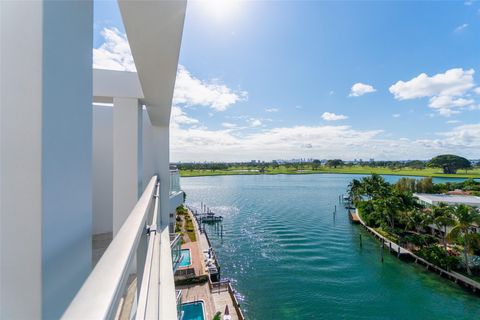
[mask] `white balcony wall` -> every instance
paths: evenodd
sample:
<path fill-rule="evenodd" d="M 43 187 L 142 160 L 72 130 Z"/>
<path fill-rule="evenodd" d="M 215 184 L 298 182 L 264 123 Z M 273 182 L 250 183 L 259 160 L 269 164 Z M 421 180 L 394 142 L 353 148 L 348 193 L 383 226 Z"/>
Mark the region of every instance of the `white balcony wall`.
<path fill-rule="evenodd" d="M 1 59 L 0 170 L 1 189 L 0 194 L 1 221 L 0 226 L 0 319 L 54 319 L 59 318 L 86 278 L 91 268 L 92 190 L 91 176 L 92 170 L 92 75 L 93 5 L 91 1 L 66 2 L 40 1 L 36 2 L 14 1 L 0 1 L 0 45 L 2 53 Z"/>
<path fill-rule="evenodd" d="M 142 157 L 143 185 L 146 186 L 147 185 L 152 176 L 158 172 L 156 165 L 155 143 L 153 126 L 150 119 L 149 115 L 146 109 L 143 109 L 142 115 L 143 119 L 143 128 L 142 135 L 143 139 L 142 152 Z"/>
<path fill-rule="evenodd" d="M 93 227 L 93 234 L 99 234 L 113 231 L 113 162 L 113 111 L 112 107 L 106 106 L 94 106 L 93 107 Z"/>
<path fill-rule="evenodd" d="M 113 110 L 114 106 L 109 106 L 93 105 L 93 228 L 93 234 L 109 232 L 113 232 Z M 142 149 L 141 159 L 142 163 L 141 184 L 141 193 L 152 177 L 157 171 L 155 158 L 154 131 L 147 111 L 144 108 L 141 113 L 142 117 Z"/>
<path fill-rule="evenodd" d="M 113 97 L 113 108 L 113 236 L 115 236 L 119 230 L 137 202 L 143 190 L 141 185 L 143 181 L 142 176 L 142 118 L 141 114 L 142 110 L 137 98 L 123 97 Z"/>

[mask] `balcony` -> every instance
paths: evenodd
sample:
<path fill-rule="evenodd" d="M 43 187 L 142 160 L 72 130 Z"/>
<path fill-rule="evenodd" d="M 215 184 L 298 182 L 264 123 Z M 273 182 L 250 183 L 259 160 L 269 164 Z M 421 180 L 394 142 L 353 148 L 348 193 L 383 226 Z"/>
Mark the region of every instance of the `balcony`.
<path fill-rule="evenodd" d="M 174 238 L 172 242 L 167 227 L 157 228 L 160 200 L 160 184 L 157 176 L 153 176 L 138 202 L 105 252 L 64 314 L 62 319 L 111 319 L 125 315 L 129 318 L 142 319 L 174 319 L 178 317 L 176 305 L 178 298 L 174 288 L 172 261 L 179 259 L 177 249 L 180 243 L 179 237 Z"/>
<path fill-rule="evenodd" d="M 170 194 L 174 194 L 179 192 L 181 191 L 180 182 L 180 178 L 179 171 L 176 167 L 172 166 L 170 166 Z"/>
<path fill-rule="evenodd" d="M 182 238 L 180 234 L 172 233 L 171 232 L 170 236 L 172 260 L 172 268 L 174 273 L 175 273 L 180 263 L 181 259 L 181 250 Z"/>

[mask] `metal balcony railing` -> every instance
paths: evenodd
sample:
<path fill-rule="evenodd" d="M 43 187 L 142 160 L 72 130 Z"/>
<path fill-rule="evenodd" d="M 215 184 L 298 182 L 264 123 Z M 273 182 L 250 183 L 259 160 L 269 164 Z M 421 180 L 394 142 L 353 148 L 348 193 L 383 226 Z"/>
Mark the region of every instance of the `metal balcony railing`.
<path fill-rule="evenodd" d="M 170 194 L 176 193 L 181 191 L 180 181 L 180 177 L 179 170 L 177 169 L 170 169 Z"/>
<path fill-rule="evenodd" d="M 183 295 L 182 294 L 182 290 L 176 290 L 176 295 L 177 313 L 177 319 L 181 320 L 183 319 L 182 302 Z"/>
<path fill-rule="evenodd" d="M 136 297 L 136 310 L 126 310 L 137 319 L 173 319 L 177 314 L 175 303 L 175 295 L 168 227 L 158 230 L 156 223 L 159 212 L 159 198 L 160 186 L 157 176 L 153 176 L 141 197 L 128 217 L 64 314 L 62 319 L 116 319 L 122 311 L 122 302 L 126 292 L 127 281 L 132 275 L 136 276 L 137 287 L 135 291 Z"/>
<path fill-rule="evenodd" d="M 172 259 L 172 267 L 174 274 L 177 269 L 180 263 L 181 259 L 181 240 L 182 238 L 180 234 L 179 234 L 174 233 L 170 234 L 171 247 Z"/>

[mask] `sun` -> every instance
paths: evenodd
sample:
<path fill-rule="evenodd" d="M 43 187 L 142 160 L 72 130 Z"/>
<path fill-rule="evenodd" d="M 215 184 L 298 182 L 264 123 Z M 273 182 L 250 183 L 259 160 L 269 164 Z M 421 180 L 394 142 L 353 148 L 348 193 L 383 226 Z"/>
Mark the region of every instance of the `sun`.
<path fill-rule="evenodd" d="M 214 16 L 217 19 L 224 19 L 231 18 L 237 11 L 239 5 L 241 1 L 237 0 L 204 0 L 200 2 L 203 5 L 210 15 Z"/>

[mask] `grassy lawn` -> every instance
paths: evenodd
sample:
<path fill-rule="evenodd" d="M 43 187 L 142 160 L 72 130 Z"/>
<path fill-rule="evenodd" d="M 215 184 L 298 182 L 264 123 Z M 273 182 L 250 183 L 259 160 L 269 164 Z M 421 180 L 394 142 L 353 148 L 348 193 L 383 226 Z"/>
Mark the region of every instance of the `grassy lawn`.
<path fill-rule="evenodd" d="M 397 235 L 389 233 L 388 231 L 384 230 L 380 227 L 376 228 L 372 228 L 384 237 L 393 242 L 398 243 L 399 238 L 398 237 Z"/>
<path fill-rule="evenodd" d="M 410 169 L 412 168 L 393 169 L 382 167 L 375 168 L 364 166 L 345 166 L 336 168 L 330 167 L 321 167 L 317 170 L 312 170 L 311 166 L 305 166 L 300 168 L 280 166 L 279 168 L 267 167 L 266 166 L 264 174 L 317 174 L 328 173 L 351 174 L 370 174 L 374 173 L 388 175 L 418 176 L 433 177 L 466 178 L 480 178 L 480 169 L 478 168 L 465 172 L 464 170 L 460 170 L 455 174 L 444 174 L 440 168 Z M 231 175 L 252 175 L 261 174 L 258 170 L 247 167 L 231 167 L 227 170 L 218 170 L 214 171 L 208 170 L 184 170 L 180 171 L 181 177 L 206 176 Z"/>

